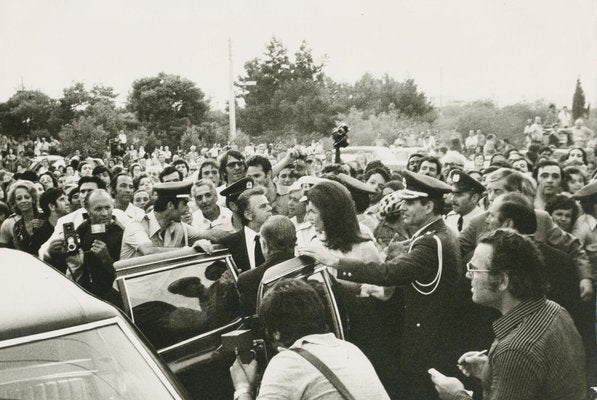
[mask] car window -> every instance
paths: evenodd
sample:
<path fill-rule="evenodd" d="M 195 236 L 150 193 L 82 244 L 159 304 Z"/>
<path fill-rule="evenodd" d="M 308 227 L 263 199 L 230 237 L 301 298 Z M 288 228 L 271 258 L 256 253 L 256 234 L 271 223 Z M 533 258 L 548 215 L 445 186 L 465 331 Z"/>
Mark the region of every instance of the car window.
<path fill-rule="evenodd" d="M 132 344 L 118 325 L 114 324 L 93 329 L 0 349 L 0 399 L 58 399 L 62 400 L 129 399 L 135 400 L 156 399 L 170 399 L 174 398 L 157 374 L 162 374 L 154 370 Z"/>
<path fill-rule="evenodd" d="M 234 277 L 223 260 L 211 261 L 178 267 L 125 278 L 125 286 L 131 309 L 134 322 L 154 346 L 158 350 L 223 326 L 237 319 L 239 315 L 239 299 Z"/>

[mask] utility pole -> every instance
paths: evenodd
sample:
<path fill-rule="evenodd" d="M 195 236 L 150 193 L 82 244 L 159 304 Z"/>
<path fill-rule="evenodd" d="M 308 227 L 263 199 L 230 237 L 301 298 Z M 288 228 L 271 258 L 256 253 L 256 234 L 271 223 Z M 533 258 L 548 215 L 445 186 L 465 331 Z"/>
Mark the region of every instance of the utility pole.
<path fill-rule="evenodd" d="M 229 36 L 228 42 L 229 64 L 229 141 L 232 142 L 236 137 L 236 127 L 235 104 L 234 80 L 232 53 L 231 39 Z"/>

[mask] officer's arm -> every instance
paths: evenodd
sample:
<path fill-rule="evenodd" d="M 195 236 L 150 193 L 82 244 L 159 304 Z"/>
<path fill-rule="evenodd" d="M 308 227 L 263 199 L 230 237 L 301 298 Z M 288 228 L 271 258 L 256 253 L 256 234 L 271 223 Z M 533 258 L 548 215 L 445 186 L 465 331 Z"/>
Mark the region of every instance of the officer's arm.
<path fill-rule="evenodd" d="M 419 280 L 425 282 L 432 280 L 437 272 L 438 265 L 437 246 L 435 239 L 431 236 L 427 236 L 417 240 L 410 253 L 400 255 L 385 263 L 376 263 L 374 262 L 366 263 L 356 259 L 341 258 L 337 265 L 338 273 L 338 278 L 358 282 L 385 286 L 402 285 L 407 284 L 415 280 Z"/>

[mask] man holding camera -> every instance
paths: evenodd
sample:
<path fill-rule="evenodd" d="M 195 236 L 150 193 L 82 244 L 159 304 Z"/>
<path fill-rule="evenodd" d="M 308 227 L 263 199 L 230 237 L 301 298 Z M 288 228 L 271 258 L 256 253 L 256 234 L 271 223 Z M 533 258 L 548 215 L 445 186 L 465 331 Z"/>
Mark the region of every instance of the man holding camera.
<path fill-rule="evenodd" d="M 372 365 L 363 353 L 353 344 L 336 338 L 333 333 L 328 332 L 324 305 L 317 291 L 308 283 L 301 280 L 284 279 L 277 283 L 266 295 L 259 309 L 259 317 L 265 328 L 266 338 L 278 352 L 271 360 L 264 372 L 257 399 L 286 398 L 318 399 L 322 398 L 337 399 L 348 398 L 341 395 L 340 386 L 356 399 L 384 400 L 389 398 Z M 242 363 L 243 354 L 237 359 L 230 369 L 231 375 L 235 390 L 234 400 L 253 400 L 257 381 L 257 360 L 247 363 Z M 314 359 L 329 369 L 328 376 L 333 376 L 334 384 L 309 358 Z"/>
<path fill-rule="evenodd" d="M 112 285 L 115 278 L 113 263 L 120 258 L 121 243 L 124 230 L 112 215 L 114 201 L 108 192 L 103 189 L 97 189 L 88 193 L 84 200 L 84 205 L 90 217 L 82 222 L 77 229 L 67 227 L 63 227 L 65 238 L 52 241 L 49 247 L 50 263 L 63 272 L 71 279 L 96 296 L 105 300 L 114 301 L 119 297 L 114 295 Z M 75 246 L 72 251 L 69 246 Z"/>

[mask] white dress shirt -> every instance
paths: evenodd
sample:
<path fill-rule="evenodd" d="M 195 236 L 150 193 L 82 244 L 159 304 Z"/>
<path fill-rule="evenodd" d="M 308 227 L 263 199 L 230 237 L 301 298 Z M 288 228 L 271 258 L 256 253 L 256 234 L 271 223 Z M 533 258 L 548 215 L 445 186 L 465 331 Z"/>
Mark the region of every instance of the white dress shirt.
<path fill-rule="evenodd" d="M 244 226 L 245 239 L 245 243 L 251 269 L 256 268 L 255 261 L 255 237 L 259 234 L 246 226 Z"/>

